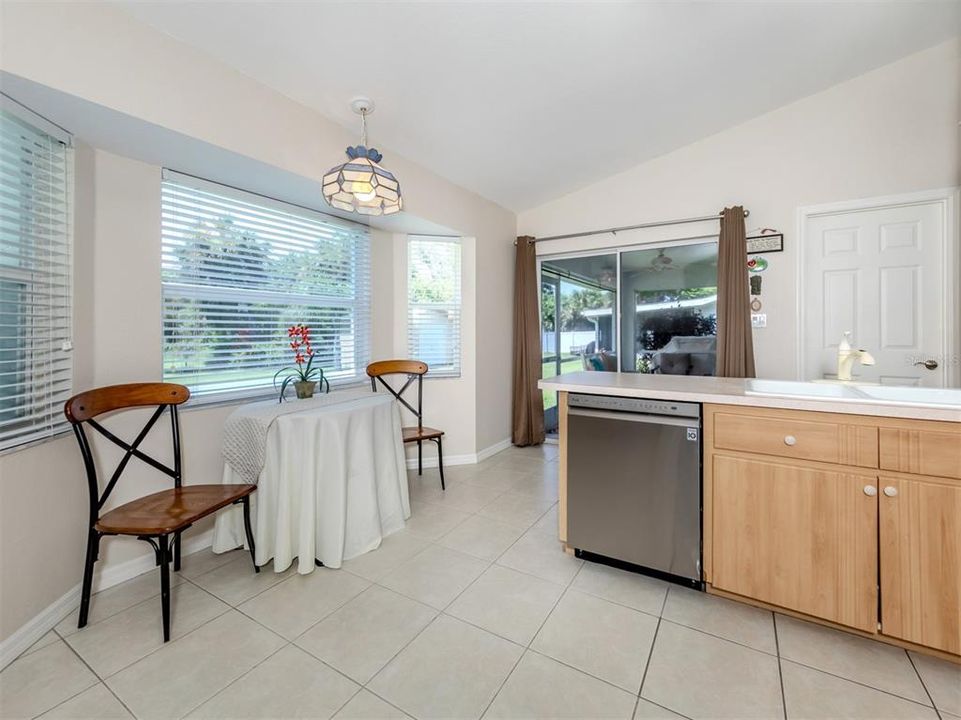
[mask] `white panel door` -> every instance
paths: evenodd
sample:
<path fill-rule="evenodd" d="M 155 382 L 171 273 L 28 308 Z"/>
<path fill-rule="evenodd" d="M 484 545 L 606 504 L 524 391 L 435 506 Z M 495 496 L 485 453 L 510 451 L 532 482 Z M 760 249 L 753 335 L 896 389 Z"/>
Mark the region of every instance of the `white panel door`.
<path fill-rule="evenodd" d="M 937 203 L 920 203 L 876 209 L 820 214 L 807 218 L 801 293 L 804 313 L 802 344 L 804 380 L 836 377 L 837 347 L 844 331 L 852 330 L 854 347 L 868 350 L 877 361 L 875 366 L 854 365 L 854 379 L 888 384 L 942 387 L 946 384 L 943 357 L 944 269 L 944 236 L 943 206 Z M 931 370 L 918 363 L 932 359 L 939 365 Z"/>

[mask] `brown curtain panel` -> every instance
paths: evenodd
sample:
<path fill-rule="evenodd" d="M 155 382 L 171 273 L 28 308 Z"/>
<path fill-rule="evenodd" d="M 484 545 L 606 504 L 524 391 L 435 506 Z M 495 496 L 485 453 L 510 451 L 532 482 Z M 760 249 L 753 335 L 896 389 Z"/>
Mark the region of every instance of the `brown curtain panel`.
<path fill-rule="evenodd" d="M 536 387 L 542 371 L 539 335 L 538 282 L 537 276 L 534 238 L 527 236 L 517 237 L 516 247 L 514 293 L 513 345 L 514 351 L 512 397 L 512 444 L 519 446 L 541 444 L 545 438 L 542 392 Z"/>
<path fill-rule="evenodd" d="M 717 353 L 716 376 L 751 378 L 755 377 L 755 371 L 748 278 L 746 237 L 743 206 L 736 206 L 723 210 L 720 222 L 720 232 L 718 248 Z"/>

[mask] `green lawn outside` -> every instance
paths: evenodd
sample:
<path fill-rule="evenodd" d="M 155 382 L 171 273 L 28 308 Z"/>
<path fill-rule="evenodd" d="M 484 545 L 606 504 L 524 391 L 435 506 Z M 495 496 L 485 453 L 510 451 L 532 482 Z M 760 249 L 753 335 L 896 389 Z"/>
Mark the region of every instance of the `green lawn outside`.
<path fill-rule="evenodd" d="M 580 356 L 576 356 L 564 355 L 562 359 L 560 370 L 560 374 L 577 371 L 583 368 L 582 361 Z M 557 374 L 554 360 L 549 360 L 542 363 L 542 377 L 552 377 Z M 556 392 L 552 391 L 545 391 L 543 394 L 545 410 L 556 406 L 557 402 Z"/>

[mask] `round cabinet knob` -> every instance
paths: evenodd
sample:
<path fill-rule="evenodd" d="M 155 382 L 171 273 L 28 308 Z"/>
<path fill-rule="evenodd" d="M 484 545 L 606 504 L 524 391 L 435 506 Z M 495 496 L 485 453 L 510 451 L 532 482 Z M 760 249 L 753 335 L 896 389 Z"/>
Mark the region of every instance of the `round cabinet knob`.
<path fill-rule="evenodd" d="M 793 446 L 797 443 L 795 436 L 791 435 L 788 435 L 784 437 L 784 443 L 789 446 Z"/>
<path fill-rule="evenodd" d="M 883 491 L 885 496 L 889 497 L 893 497 L 897 496 L 898 492 L 897 488 L 892 486 L 886 486 Z"/>
<path fill-rule="evenodd" d="M 873 497 L 877 495 L 877 488 L 872 485 L 866 485 L 863 490 L 864 494 L 868 496 Z"/>

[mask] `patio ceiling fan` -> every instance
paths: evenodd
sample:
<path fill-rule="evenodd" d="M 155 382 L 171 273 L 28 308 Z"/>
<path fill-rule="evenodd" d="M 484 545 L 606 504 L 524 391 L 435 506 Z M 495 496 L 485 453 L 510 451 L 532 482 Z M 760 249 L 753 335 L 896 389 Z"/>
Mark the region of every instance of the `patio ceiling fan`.
<path fill-rule="evenodd" d="M 664 249 L 659 249 L 656 257 L 651 260 L 651 269 L 657 272 L 661 272 L 667 270 L 674 270 L 679 269 L 673 265 L 673 259 L 669 256 L 666 255 Z"/>

